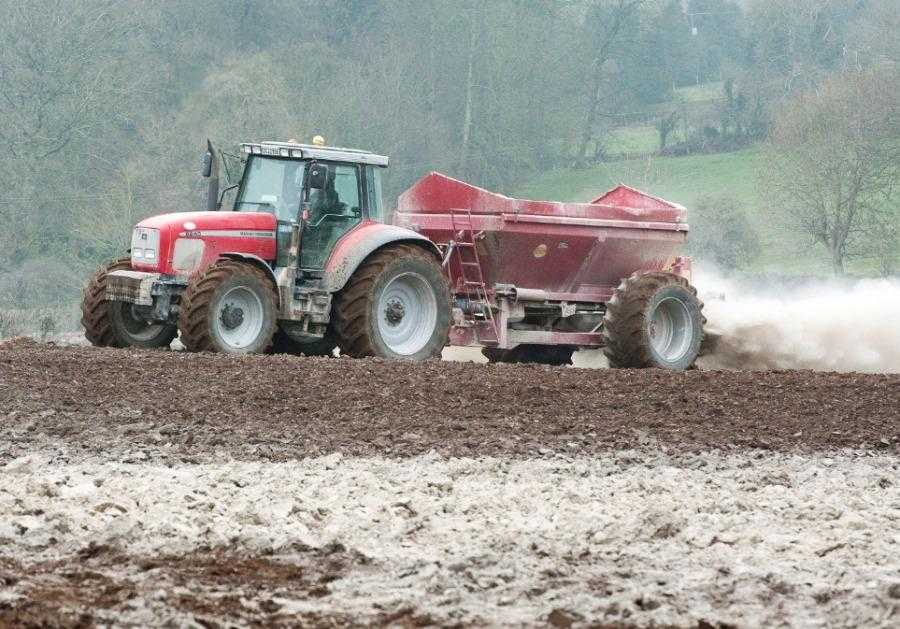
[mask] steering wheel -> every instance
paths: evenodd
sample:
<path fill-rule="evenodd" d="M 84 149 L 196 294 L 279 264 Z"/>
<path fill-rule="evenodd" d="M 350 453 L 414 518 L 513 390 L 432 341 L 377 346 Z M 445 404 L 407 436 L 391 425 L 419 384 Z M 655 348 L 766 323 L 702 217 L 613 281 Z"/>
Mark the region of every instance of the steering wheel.
<path fill-rule="evenodd" d="M 339 219 L 344 220 L 352 218 L 357 218 L 356 216 L 352 216 L 345 214 L 328 213 L 323 215 L 314 223 L 310 223 L 308 227 L 316 228 L 320 226 L 324 221 L 329 220 L 337 220 Z"/>

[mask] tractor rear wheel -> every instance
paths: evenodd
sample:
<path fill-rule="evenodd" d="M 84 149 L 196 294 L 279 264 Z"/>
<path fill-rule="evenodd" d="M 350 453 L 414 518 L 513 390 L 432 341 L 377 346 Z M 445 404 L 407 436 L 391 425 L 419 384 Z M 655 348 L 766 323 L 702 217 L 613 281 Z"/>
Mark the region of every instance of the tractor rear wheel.
<path fill-rule="evenodd" d="M 415 245 L 397 244 L 378 251 L 360 265 L 343 289 L 336 295 L 333 310 L 334 329 L 342 352 L 353 357 L 374 356 L 395 359 L 422 360 L 439 356 L 448 339 L 451 312 L 449 287 L 437 258 Z"/>
<path fill-rule="evenodd" d="M 666 272 L 634 273 L 619 285 L 607 307 L 603 325 L 604 352 L 612 368 L 640 368 L 653 367 L 677 370 L 690 369 L 698 355 L 703 338 L 704 318 L 702 314 L 703 303 L 697 298 L 696 291 L 685 278 Z"/>
<path fill-rule="evenodd" d="M 524 344 L 511 349 L 483 348 L 481 353 L 492 363 L 518 363 L 523 364 L 528 363 L 558 366 L 571 365 L 574 352 L 576 348 L 563 345 L 546 345 Z"/>
<path fill-rule="evenodd" d="M 274 284 L 263 270 L 253 265 L 228 259 L 218 261 L 194 278 L 182 295 L 179 322 L 182 343 L 188 351 L 211 351 L 234 354 L 250 354 L 266 352 L 272 344 L 277 322 L 277 296 Z"/>
<path fill-rule="evenodd" d="M 85 336 L 94 346 L 159 348 L 168 347 L 177 334 L 176 326 L 163 323 L 150 323 L 140 316 L 133 304 L 121 301 L 110 301 L 106 299 L 107 274 L 111 272 L 131 269 L 130 258 L 121 258 L 100 267 L 85 289 L 81 307 L 82 311 L 81 322 L 85 330 Z"/>

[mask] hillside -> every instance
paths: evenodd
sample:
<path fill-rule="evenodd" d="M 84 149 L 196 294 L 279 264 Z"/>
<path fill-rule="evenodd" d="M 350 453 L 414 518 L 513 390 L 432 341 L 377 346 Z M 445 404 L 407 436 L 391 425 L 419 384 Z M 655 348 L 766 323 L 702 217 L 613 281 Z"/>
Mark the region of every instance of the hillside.
<path fill-rule="evenodd" d="M 519 196 L 543 200 L 586 201 L 615 185 L 622 182 L 685 205 L 689 209 L 705 196 L 722 195 L 733 197 L 741 203 L 761 237 L 763 252 L 749 270 L 759 272 L 809 274 L 827 274 L 829 267 L 823 250 L 817 247 L 797 245 L 798 237 L 781 228 L 768 213 L 760 191 L 760 182 L 756 167 L 763 154 L 757 147 L 736 152 L 682 157 L 663 157 L 649 156 L 645 158 L 603 163 L 588 169 L 549 171 L 516 190 Z"/>

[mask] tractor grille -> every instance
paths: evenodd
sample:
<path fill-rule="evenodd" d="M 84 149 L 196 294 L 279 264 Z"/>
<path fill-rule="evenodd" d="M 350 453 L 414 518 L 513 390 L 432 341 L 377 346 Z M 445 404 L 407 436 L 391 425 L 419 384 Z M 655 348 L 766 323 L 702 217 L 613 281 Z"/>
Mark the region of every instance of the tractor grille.
<path fill-rule="evenodd" d="M 153 304 L 151 292 L 154 283 L 158 278 L 159 274 L 125 270 L 110 272 L 107 276 L 106 299 L 112 301 L 124 301 L 136 304 L 149 306 Z"/>

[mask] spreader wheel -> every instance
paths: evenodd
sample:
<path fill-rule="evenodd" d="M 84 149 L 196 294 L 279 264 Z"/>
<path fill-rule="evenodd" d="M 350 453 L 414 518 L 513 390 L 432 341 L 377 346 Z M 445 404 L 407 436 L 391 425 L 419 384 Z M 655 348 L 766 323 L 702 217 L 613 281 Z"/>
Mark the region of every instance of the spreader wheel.
<path fill-rule="evenodd" d="M 697 298 L 696 291 L 685 278 L 666 272 L 634 273 L 620 284 L 607 307 L 603 325 L 604 352 L 613 368 L 637 368 L 654 367 L 678 370 L 688 369 L 696 361 L 703 338 L 703 327 L 706 321 L 702 314 L 703 303 Z"/>
<path fill-rule="evenodd" d="M 439 356 L 448 339 L 451 309 L 449 288 L 437 259 L 419 247 L 412 245 L 400 244 L 378 251 L 360 265 L 343 289 L 336 295 L 333 310 L 334 327 L 342 353 L 355 357 L 372 356 L 396 359 L 422 360 Z"/>
<path fill-rule="evenodd" d="M 511 349 L 483 348 L 481 353 L 492 363 L 518 363 L 522 364 L 529 363 L 556 366 L 572 365 L 572 357 L 576 348 L 562 345 L 545 345 L 523 344 Z"/>
<path fill-rule="evenodd" d="M 277 296 L 273 282 L 263 270 L 253 265 L 231 260 L 220 260 L 198 275 L 187 288 L 182 296 L 179 323 L 182 343 L 188 351 L 212 351 L 235 354 L 264 353 L 271 346 L 276 326 Z"/>

